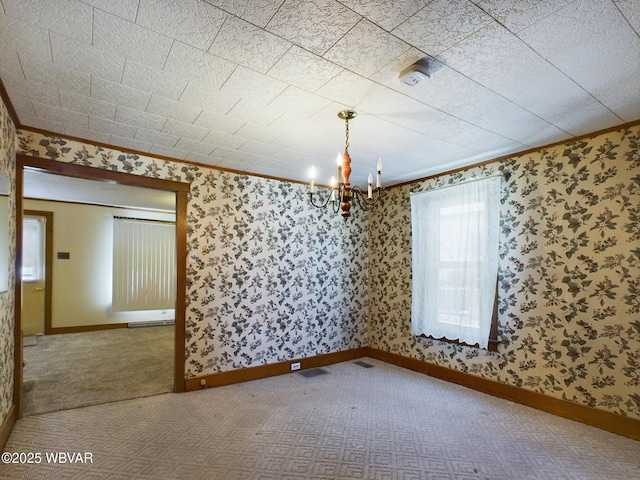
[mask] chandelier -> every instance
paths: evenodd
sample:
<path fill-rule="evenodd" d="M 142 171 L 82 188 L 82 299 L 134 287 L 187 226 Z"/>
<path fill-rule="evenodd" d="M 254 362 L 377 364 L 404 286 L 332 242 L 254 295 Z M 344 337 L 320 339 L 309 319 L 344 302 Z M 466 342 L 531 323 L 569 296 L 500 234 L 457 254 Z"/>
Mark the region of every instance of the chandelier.
<path fill-rule="evenodd" d="M 317 203 L 314 199 L 315 189 L 315 167 L 312 167 L 311 179 L 308 192 L 311 204 L 317 208 L 324 208 L 330 204 L 336 214 L 339 210 L 344 220 L 350 216 L 352 203 L 357 203 L 359 207 L 366 211 L 373 205 L 380 200 L 383 187 L 381 187 L 381 174 L 382 162 L 380 158 L 377 164 L 376 186 L 373 188 L 371 172 L 369 173 L 367 191 L 366 193 L 356 186 L 352 187 L 349 179 L 351 172 L 351 159 L 348 152 L 349 142 L 349 120 L 355 118 L 356 112 L 352 110 L 341 110 L 337 116 L 345 121 L 345 149 L 343 154 L 339 154 L 337 158 L 337 177 L 331 177 L 331 190 L 325 201 Z"/>

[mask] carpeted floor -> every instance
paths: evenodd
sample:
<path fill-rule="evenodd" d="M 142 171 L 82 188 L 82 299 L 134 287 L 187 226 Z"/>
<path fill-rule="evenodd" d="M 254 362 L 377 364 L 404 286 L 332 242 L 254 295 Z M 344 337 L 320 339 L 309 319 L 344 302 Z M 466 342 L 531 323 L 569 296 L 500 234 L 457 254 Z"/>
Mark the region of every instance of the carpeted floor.
<path fill-rule="evenodd" d="M 368 369 L 351 361 L 322 368 L 329 373 L 307 377 L 296 373 L 217 388 L 179 394 L 167 394 L 23 418 L 18 420 L 5 448 L 6 452 L 36 452 L 42 455 L 41 464 L 0 466 L 0 479 L 134 479 L 147 480 L 180 479 L 260 480 L 399 479 L 478 480 L 627 480 L 640 477 L 640 442 L 616 435 L 370 359 L 362 359 L 374 367 Z M 60 452 L 89 452 L 92 463 L 53 464 L 45 455 Z"/>
<path fill-rule="evenodd" d="M 24 347 L 23 412 L 25 416 L 164 393 L 173 391 L 173 365 L 174 359 L 173 326 L 153 326 L 147 327 L 114 329 L 90 332 L 39 336 L 36 344 Z"/>

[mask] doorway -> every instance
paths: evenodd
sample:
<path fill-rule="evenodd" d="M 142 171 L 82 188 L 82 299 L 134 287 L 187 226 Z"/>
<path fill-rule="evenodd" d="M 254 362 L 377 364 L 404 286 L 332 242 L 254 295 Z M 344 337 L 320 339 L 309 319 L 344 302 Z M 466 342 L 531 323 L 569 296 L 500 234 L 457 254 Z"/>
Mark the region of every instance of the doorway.
<path fill-rule="evenodd" d="M 18 416 L 22 415 L 23 360 L 22 347 L 22 294 L 20 273 L 23 267 L 22 232 L 23 211 L 24 171 L 28 170 L 81 179 L 95 180 L 112 184 L 124 185 L 169 191 L 175 195 L 176 217 L 176 261 L 177 265 L 175 319 L 175 333 L 173 341 L 173 391 L 182 393 L 185 389 L 184 366 L 186 283 L 186 224 L 187 200 L 190 184 L 145 177 L 96 168 L 77 165 L 18 155 L 16 176 L 17 204 L 17 238 L 16 269 L 18 273 L 16 293 L 15 362 L 15 370 L 14 401 L 19 411 Z"/>
<path fill-rule="evenodd" d="M 30 345 L 36 342 L 39 335 L 48 334 L 51 326 L 52 268 L 53 213 L 45 211 L 25 210 L 22 225 L 23 229 L 22 244 L 23 259 L 22 266 L 22 333 L 25 345 Z"/>

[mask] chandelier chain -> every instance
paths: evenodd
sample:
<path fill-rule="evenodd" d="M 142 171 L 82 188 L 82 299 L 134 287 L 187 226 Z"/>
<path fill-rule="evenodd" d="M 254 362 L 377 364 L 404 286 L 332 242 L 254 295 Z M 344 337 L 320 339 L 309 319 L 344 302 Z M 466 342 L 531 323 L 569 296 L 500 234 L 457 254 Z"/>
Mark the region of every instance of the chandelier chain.
<path fill-rule="evenodd" d="M 348 116 L 345 120 L 345 152 L 348 152 L 349 142 L 349 121 Z"/>

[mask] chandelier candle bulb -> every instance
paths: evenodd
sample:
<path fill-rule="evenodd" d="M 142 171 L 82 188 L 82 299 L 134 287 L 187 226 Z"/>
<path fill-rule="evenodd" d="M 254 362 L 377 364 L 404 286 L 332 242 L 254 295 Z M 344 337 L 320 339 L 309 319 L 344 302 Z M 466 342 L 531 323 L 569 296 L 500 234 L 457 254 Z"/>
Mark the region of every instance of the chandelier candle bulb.
<path fill-rule="evenodd" d="M 377 164 L 376 189 L 381 187 L 381 176 L 382 162 L 380 157 Z"/>
<path fill-rule="evenodd" d="M 309 193 L 312 194 L 314 193 L 314 190 L 315 166 L 312 166 L 311 169 L 311 178 L 309 188 Z"/>
<path fill-rule="evenodd" d="M 372 197 L 372 177 L 371 173 L 369 173 L 368 178 L 368 198 L 371 199 Z"/>

